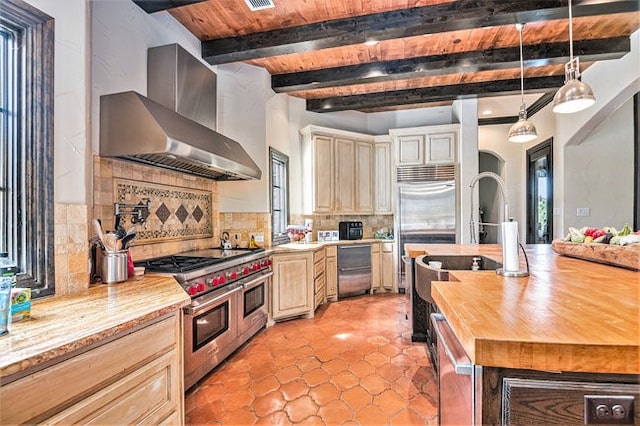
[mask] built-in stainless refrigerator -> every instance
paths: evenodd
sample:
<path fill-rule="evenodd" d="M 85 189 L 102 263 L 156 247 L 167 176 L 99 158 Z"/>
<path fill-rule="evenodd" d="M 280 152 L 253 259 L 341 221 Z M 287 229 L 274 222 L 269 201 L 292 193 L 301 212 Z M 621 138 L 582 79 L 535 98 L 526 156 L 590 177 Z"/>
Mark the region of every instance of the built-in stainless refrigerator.
<path fill-rule="evenodd" d="M 412 340 L 421 342 L 426 334 L 428 319 L 425 302 L 418 298 L 414 301 L 415 264 L 404 254 L 404 245 L 408 243 L 456 243 L 456 176 L 455 165 L 443 165 L 441 166 L 403 166 L 397 168 L 397 206 L 395 218 L 395 233 L 400 257 L 398 276 L 399 289 L 407 294 L 407 317 L 412 327 Z M 425 333 L 415 324 L 424 325 Z"/>

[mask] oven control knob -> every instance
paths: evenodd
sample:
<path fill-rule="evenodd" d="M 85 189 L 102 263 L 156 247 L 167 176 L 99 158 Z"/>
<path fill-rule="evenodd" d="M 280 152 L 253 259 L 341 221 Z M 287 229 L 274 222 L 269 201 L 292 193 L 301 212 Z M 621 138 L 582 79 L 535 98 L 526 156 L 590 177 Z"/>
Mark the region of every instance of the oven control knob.
<path fill-rule="evenodd" d="M 226 277 L 223 275 L 222 274 L 219 278 L 219 284 L 223 284 L 226 283 Z"/>
<path fill-rule="evenodd" d="M 271 266 L 272 265 L 272 261 L 271 259 L 267 259 L 266 261 L 268 266 Z"/>
<path fill-rule="evenodd" d="M 198 293 L 198 289 L 196 288 L 197 287 L 192 285 L 188 287 L 187 291 L 189 295 L 193 296 L 197 294 Z"/>
<path fill-rule="evenodd" d="M 242 273 L 245 275 L 248 275 L 250 271 L 250 268 L 245 266 L 243 269 Z"/>
<path fill-rule="evenodd" d="M 196 287 L 198 292 L 201 292 L 205 290 L 206 288 L 206 286 L 204 282 L 201 282 L 196 285 Z"/>
<path fill-rule="evenodd" d="M 233 271 L 235 272 L 231 272 L 230 275 L 229 274 L 231 280 L 233 280 L 237 279 L 238 275 L 237 272 Z"/>
<path fill-rule="evenodd" d="M 265 268 L 269 266 L 268 260 L 264 260 L 262 263 L 262 267 Z"/>
<path fill-rule="evenodd" d="M 219 277 L 213 277 L 215 278 L 211 278 L 209 281 L 210 286 L 214 287 L 219 285 Z"/>
<path fill-rule="evenodd" d="M 253 265 L 252 270 L 254 271 L 258 271 L 260 269 L 260 265 L 261 264 L 257 263 Z"/>

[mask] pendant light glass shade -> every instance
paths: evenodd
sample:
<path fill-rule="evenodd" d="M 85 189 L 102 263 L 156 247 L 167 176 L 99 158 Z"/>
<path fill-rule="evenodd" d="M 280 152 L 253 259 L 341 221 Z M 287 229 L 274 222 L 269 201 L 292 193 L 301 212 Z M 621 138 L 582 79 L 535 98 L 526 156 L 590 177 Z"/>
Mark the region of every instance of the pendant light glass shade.
<path fill-rule="evenodd" d="M 522 143 L 533 141 L 538 137 L 535 125 L 527 119 L 526 105 L 524 99 L 524 73 L 522 31 L 524 24 L 516 24 L 516 28 L 519 32 L 520 40 L 520 57 L 521 79 L 521 99 L 522 101 L 519 113 L 519 120 L 510 128 L 507 139 L 509 142 Z"/>
<path fill-rule="evenodd" d="M 554 97 L 552 110 L 556 113 L 571 113 L 580 111 L 587 108 L 595 103 L 595 97 L 591 88 L 585 83 L 579 80 L 580 74 L 579 58 L 573 56 L 572 13 L 572 2 L 569 0 L 569 27 L 570 49 L 570 60 L 565 66 L 565 83 L 556 93 Z"/>

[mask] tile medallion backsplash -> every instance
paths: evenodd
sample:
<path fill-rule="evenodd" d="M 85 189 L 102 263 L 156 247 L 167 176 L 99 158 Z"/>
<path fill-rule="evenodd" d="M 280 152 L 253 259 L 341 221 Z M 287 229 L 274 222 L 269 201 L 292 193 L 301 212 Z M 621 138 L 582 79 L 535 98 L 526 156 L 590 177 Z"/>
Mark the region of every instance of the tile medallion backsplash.
<path fill-rule="evenodd" d="M 138 243 L 153 243 L 153 242 L 213 237 L 212 212 L 212 192 L 187 188 L 153 184 L 153 183 L 116 178 L 113 182 L 114 186 L 115 202 L 131 205 L 144 205 L 148 198 L 152 204 L 146 220 L 145 226 L 138 226 Z M 124 219 L 131 221 L 131 215 L 125 215 Z M 144 215 L 147 215 L 146 209 L 142 209 Z"/>

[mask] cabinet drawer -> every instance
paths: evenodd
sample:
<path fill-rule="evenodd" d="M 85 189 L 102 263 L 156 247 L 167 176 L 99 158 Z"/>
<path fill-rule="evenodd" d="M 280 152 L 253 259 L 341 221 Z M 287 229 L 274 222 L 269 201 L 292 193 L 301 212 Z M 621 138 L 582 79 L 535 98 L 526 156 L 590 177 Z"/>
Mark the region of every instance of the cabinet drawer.
<path fill-rule="evenodd" d="M 371 246 L 372 250 L 371 248 L 372 253 L 379 253 L 380 251 L 380 244 L 378 243 L 373 243 Z"/>
<path fill-rule="evenodd" d="M 0 424 L 38 423 L 81 401 L 96 392 L 132 373 L 167 352 L 174 351 L 177 344 L 179 319 L 178 314 L 113 341 L 100 346 L 18 380 L 0 388 L 0 399 L 4 405 L 0 411 Z M 47 396 L 41 398 L 24 396 L 34 394 L 35 389 L 40 396 Z M 172 386 L 180 387 L 174 382 Z"/>
<path fill-rule="evenodd" d="M 325 251 L 324 249 L 314 253 L 314 263 L 316 263 L 324 261 L 325 257 Z"/>
<path fill-rule="evenodd" d="M 627 395 L 635 397 L 634 417 L 634 424 L 640 424 L 640 385 L 636 384 L 584 382 L 574 381 L 537 380 L 513 378 L 505 378 L 503 383 L 502 402 L 502 424 L 547 424 L 580 425 L 584 424 L 584 395 Z"/>
<path fill-rule="evenodd" d="M 173 383 L 180 378 L 177 357 L 174 351 L 163 356 L 138 370 L 134 373 L 109 386 L 52 418 L 47 420 L 45 424 L 138 424 L 142 423 L 151 424 L 157 424 L 172 412 L 179 408 L 180 400 L 179 388 Z"/>
<path fill-rule="evenodd" d="M 333 245 L 326 247 L 326 256 L 329 257 L 337 257 L 337 246 Z"/>
<path fill-rule="evenodd" d="M 381 243 L 382 249 L 383 252 L 388 253 L 392 253 L 394 250 L 394 243 Z"/>

